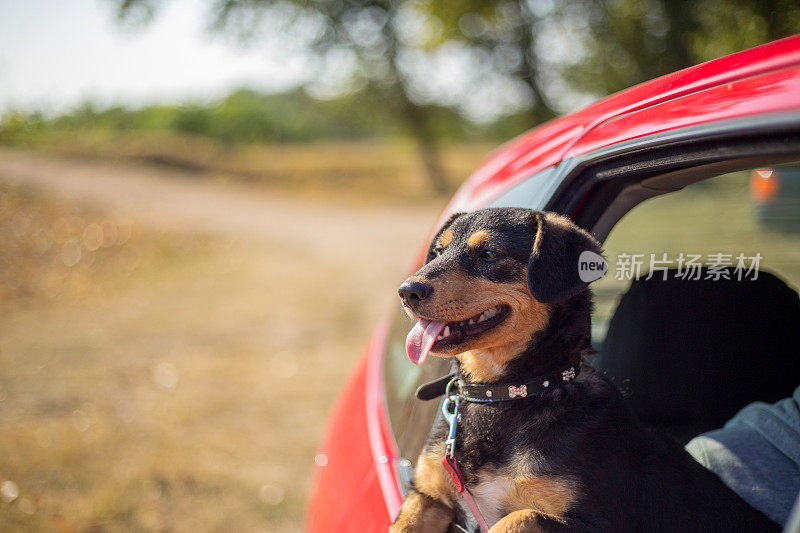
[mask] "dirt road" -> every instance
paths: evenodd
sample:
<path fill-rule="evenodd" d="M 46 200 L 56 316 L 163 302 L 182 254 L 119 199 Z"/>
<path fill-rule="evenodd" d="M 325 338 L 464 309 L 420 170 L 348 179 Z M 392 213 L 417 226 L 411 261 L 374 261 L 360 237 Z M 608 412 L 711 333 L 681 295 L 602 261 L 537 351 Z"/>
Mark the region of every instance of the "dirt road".
<path fill-rule="evenodd" d="M 42 300 L 10 301 L 0 326 L 0 399 L 4 414 L 0 430 L 0 472 L 19 489 L 19 505 L 0 507 L 0 529 L 34 531 L 73 530 L 300 531 L 317 448 L 329 410 L 380 315 L 397 304 L 396 287 L 442 205 L 352 205 L 334 199 L 324 203 L 160 169 L 60 159 L 0 147 L 0 181 L 30 185 L 64 201 L 11 205 L 0 219 L 0 236 L 23 247 L 36 246 L 37 235 L 56 235 L 77 224 L 75 241 L 51 242 L 4 279 L 35 278 L 30 284 L 55 293 Z M 122 218 L 149 229 L 121 246 L 90 251 L 86 246 L 84 228 L 91 224 Z M 67 217 L 61 206 L 94 203 L 100 213 L 79 209 Z M 136 271 L 118 268 L 136 258 Z M 82 249 L 77 265 L 67 252 Z"/>
<path fill-rule="evenodd" d="M 94 203 L 155 227 L 214 233 L 238 239 L 253 239 L 293 246 L 313 247 L 324 253 L 350 259 L 360 264 L 364 261 L 390 273 L 401 274 L 407 266 L 410 255 L 419 245 L 435 220 L 442 203 L 434 201 L 422 206 L 368 206 L 338 203 L 336 197 L 324 204 L 243 185 L 215 182 L 197 175 L 143 166 L 62 159 L 0 147 L 0 179 L 18 183 L 26 183 L 70 199 Z"/>

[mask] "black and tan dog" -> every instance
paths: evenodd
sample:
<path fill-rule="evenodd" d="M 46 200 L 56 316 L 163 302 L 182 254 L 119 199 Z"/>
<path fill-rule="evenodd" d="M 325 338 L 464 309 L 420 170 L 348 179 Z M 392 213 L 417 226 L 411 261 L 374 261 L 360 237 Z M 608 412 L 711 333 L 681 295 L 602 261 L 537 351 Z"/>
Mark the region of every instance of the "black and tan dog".
<path fill-rule="evenodd" d="M 567 219 L 553 214 L 522 209 L 488 209 L 451 217 L 432 242 L 424 266 L 401 286 L 400 294 L 408 314 L 419 321 L 407 338 L 407 351 L 413 361 L 420 364 L 429 352 L 442 357 L 455 357 L 459 386 L 472 392 L 461 403 L 454 450 L 468 487 L 492 532 L 555 531 L 704 531 L 778 531 L 778 526 L 752 508 L 676 444 L 644 428 L 636 420 L 616 388 L 599 373 L 581 363 L 591 353 L 590 334 L 591 293 L 579 276 L 578 259 L 584 251 L 600 254 L 600 243 Z M 413 483 L 391 532 L 445 532 L 454 517 L 476 524 L 442 462 L 449 425 L 442 418 L 435 424 L 417 464 Z M 477 401 L 507 387 L 510 393 L 506 401 Z M 573 380 L 570 368 L 580 369 Z M 519 389 L 528 382 L 533 390 Z"/>

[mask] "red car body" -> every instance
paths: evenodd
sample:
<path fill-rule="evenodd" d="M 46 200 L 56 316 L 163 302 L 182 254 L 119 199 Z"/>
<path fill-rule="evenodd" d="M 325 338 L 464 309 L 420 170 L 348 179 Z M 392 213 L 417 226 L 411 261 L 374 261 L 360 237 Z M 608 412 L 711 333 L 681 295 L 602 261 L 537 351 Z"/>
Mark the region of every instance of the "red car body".
<path fill-rule="evenodd" d="M 800 110 L 800 36 L 794 36 L 677 72 L 639 85 L 604 99 L 584 109 L 536 128 L 496 150 L 461 187 L 443 212 L 441 221 L 451 213 L 482 208 L 504 192 L 528 179 L 539 179 L 533 174 L 574 157 L 645 136 L 732 119 Z M 388 326 L 384 323 L 378 327 L 361 361 L 332 411 L 326 436 L 320 450 L 316 475 L 307 510 L 306 530 L 310 532 L 342 531 L 346 532 L 385 531 L 399 510 L 402 499 L 397 467 L 398 453 L 388 420 L 382 370 Z"/>

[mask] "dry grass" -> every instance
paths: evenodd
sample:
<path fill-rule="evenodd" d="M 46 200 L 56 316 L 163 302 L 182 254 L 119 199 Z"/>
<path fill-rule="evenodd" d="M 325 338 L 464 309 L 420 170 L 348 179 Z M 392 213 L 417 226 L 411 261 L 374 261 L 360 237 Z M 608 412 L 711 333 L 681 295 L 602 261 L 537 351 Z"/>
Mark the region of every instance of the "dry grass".
<path fill-rule="evenodd" d="M 97 208 L 60 201 L 0 180 L 0 483 L 0 529 L 7 531 L 299 531 L 316 449 L 329 407 L 360 353 L 376 315 L 391 302 L 391 290 L 353 303 L 351 296 L 363 288 L 346 260 L 286 241 L 254 242 L 183 232 L 156 230 Z M 403 265 L 372 279 L 370 288 L 392 286 Z"/>
<path fill-rule="evenodd" d="M 113 165 L 80 163 L 2 152 L 0 171 L 0 531 L 299 531 L 313 468 L 313 459 L 330 405 L 362 349 L 376 317 L 393 304 L 394 289 L 408 263 L 412 218 L 420 232 L 432 221 L 440 205 L 391 206 L 389 191 L 368 197 L 381 207 L 345 205 L 342 187 L 362 204 L 367 182 L 386 183 L 380 165 L 402 170 L 410 153 L 379 146 L 314 145 L 304 148 L 248 148 L 226 162 L 244 169 L 264 167 L 288 179 L 273 195 L 266 180 L 263 188 L 207 187 L 185 176 Z M 714 185 L 695 186 L 688 199 L 681 192 L 648 202 L 621 222 L 607 243 L 609 258 L 623 252 L 715 250 L 765 253 L 765 264 L 797 286 L 797 236 L 766 234 L 754 219 L 741 175 Z M 39 174 L 41 187 L 70 189 L 74 197 L 92 197 L 115 210 L 56 199 L 20 185 L 28 174 Z M 609 277 L 598 283 L 600 317 L 607 316 L 622 285 Z M 363 172 L 364 189 L 354 177 L 338 187 L 324 183 L 338 165 Z M 113 195 L 130 197 L 132 213 L 152 208 L 148 224 L 113 200 Z M 473 147 L 459 147 L 451 155 L 462 154 L 464 167 L 481 157 Z M 413 179 L 399 174 L 392 187 L 414 189 Z M 335 190 L 337 202 L 309 203 L 307 195 L 330 196 Z M 721 196 L 730 197 L 725 213 L 712 210 Z M 239 216 L 267 228 L 249 232 Z M 194 173 L 206 186 L 215 177 Z M 224 203 L 229 207 L 212 212 L 211 206 Z M 184 228 L 203 227 L 206 234 Z"/>
<path fill-rule="evenodd" d="M 218 180 L 246 182 L 324 199 L 333 193 L 339 196 L 346 195 L 373 202 L 388 200 L 414 201 L 431 197 L 431 188 L 415 144 L 410 141 L 327 141 L 310 143 L 228 146 L 202 138 L 166 133 L 138 134 L 77 133 L 69 136 L 54 135 L 40 139 L 37 149 L 61 156 L 156 164 L 191 172 Z M 445 144 L 441 147 L 442 164 L 452 191 L 462 183 L 494 147 L 495 143 Z"/>

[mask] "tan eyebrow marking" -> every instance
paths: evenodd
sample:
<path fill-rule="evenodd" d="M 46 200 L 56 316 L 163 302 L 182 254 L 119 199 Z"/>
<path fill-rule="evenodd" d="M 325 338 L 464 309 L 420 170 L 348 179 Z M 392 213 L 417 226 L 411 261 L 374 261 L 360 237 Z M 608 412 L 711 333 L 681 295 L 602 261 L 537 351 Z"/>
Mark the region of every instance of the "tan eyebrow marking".
<path fill-rule="evenodd" d="M 479 230 L 471 235 L 467 241 L 467 245 L 472 248 L 475 248 L 482 245 L 487 241 L 489 237 L 489 233 L 485 230 Z"/>
<path fill-rule="evenodd" d="M 440 237 L 438 241 L 440 245 L 440 246 L 445 247 L 449 245 L 452 241 L 454 235 L 452 230 L 446 230 Z"/>

